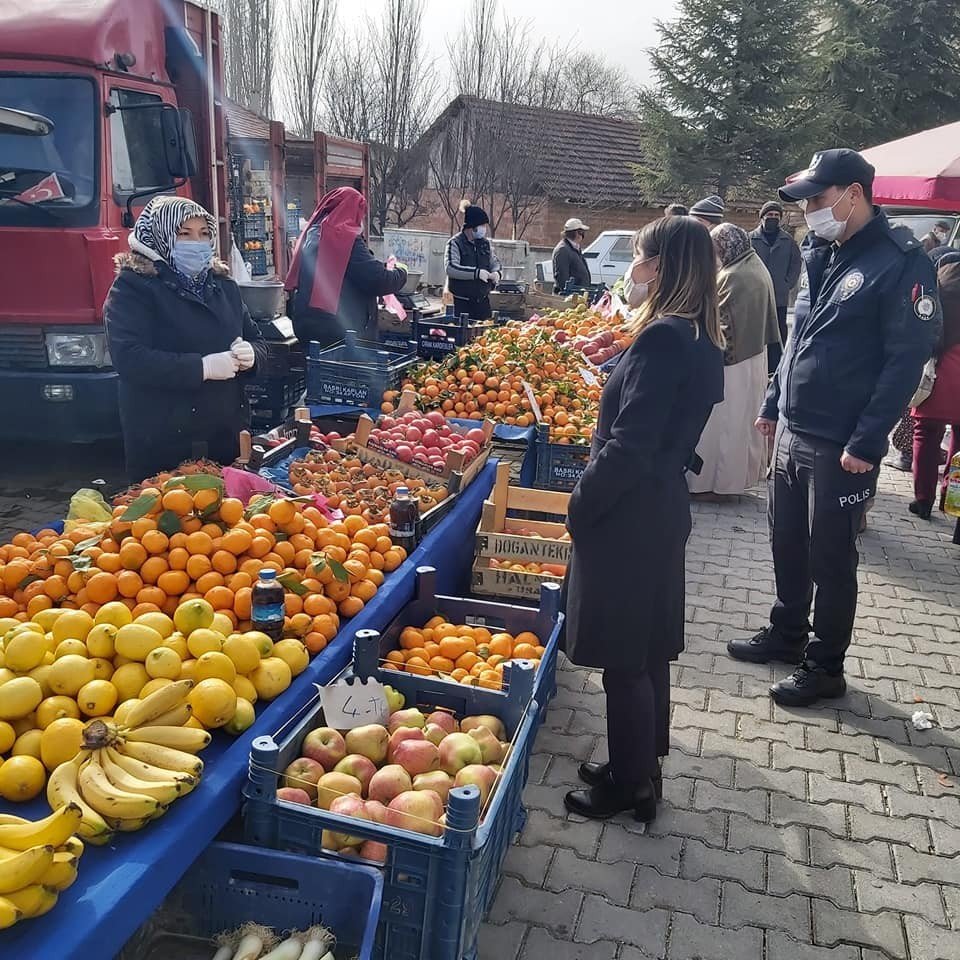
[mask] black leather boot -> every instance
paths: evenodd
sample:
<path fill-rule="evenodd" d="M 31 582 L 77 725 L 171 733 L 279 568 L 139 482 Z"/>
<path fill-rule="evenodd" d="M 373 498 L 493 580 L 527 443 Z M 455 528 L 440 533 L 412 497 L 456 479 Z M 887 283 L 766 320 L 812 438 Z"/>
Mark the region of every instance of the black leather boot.
<path fill-rule="evenodd" d="M 914 500 L 909 504 L 908 508 L 911 513 L 917 516 L 921 519 L 930 520 L 933 508 L 933 501 Z"/>
<path fill-rule="evenodd" d="M 727 644 L 728 653 L 732 658 L 742 661 L 765 664 L 774 661 L 797 665 L 803 661 L 803 651 L 806 644 L 806 637 L 798 638 L 789 638 L 772 626 L 767 626 L 751 638 L 730 640 Z"/>
<path fill-rule="evenodd" d="M 608 819 L 622 812 L 632 810 L 634 819 L 647 824 L 656 818 L 656 797 L 652 780 L 648 780 L 642 784 L 620 786 L 609 778 L 587 790 L 577 790 L 568 792 L 563 800 L 568 811 L 590 819 L 603 820 Z"/>
<path fill-rule="evenodd" d="M 843 674 L 832 674 L 819 667 L 804 663 L 790 676 L 773 684 L 770 689 L 770 694 L 774 701 L 784 706 L 809 706 L 820 700 L 842 697 L 847 690 Z"/>
<path fill-rule="evenodd" d="M 609 762 L 599 763 L 585 762 L 580 765 L 578 772 L 580 779 L 590 786 L 596 786 L 609 777 Z M 662 773 L 659 763 L 657 773 L 652 780 L 657 801 L 661 801 L 663 796 L 662 787 Z"/>

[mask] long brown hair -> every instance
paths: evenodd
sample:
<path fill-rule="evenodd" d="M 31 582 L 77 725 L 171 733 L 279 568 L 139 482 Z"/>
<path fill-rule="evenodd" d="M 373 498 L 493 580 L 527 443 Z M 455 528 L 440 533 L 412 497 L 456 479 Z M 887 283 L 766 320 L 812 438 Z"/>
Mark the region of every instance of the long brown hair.
<path fill-rule="evenodd" d="M 674 216 L 649 223 L 635 236 L 634 247 L 637 256 L 644 259 L 659 258 L 658 280 L 654 291 L 640 307 L 631 332 L 638 333 L 654 320 L 666 316 L 682 317 L 693 323 L 698 336 L 701 328 L 714 344 L 723 349 L 725 341 L 720 328 L 716 276 L 716 253 L 708 230 L 688 217 Z"/>

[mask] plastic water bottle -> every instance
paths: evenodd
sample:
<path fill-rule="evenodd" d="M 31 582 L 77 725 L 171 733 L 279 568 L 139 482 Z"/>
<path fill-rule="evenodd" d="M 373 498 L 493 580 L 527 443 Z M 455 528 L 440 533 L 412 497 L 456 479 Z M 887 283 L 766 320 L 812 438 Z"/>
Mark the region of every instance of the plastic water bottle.
<path fill-rule="evenodd" d="M 277 580 L 277 573 L 272 567 L 260 570 L 258 582 L 253 587 L 251 599 L 253 629 L 264 633 L 276 642 L 282 639 L 285 619 L 284 587 Z"/>
<path fill-rule="evenodd" d="M 407 487 L 398 487 L 396 493 L 389 510 L 389 534 L 393 544 L 404 548 L 408 555 L 416 548 L 418 542 L 419 522 L 419 508 L 417 502 L 411 498 Z"/>

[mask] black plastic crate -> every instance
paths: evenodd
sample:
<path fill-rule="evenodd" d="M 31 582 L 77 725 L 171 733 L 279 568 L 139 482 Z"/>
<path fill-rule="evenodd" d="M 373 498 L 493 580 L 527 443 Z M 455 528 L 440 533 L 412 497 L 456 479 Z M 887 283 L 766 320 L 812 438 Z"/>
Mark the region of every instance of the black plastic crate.
<path fill-rule="evenodd" d="M 569 492 L 573 490 L 589 462 L 590 447 L 586 445 L 551 443 L 549 439 L 549 427 L 545 424 L 539 424 L 536 439 L 536 470 L 534 487 L 542 489 Z"/>
<path fill-rule="evenodd" d="M 243 235 L 245 240 L 263 240 L 266 236 L 266 225 L 264 212 L 243 214 L 242 219 L 242 225 Z"/>
<path fill-rule="evenodd" d="M 242 255 L 244 260 L 250 267 L 252 276 L 260 276 L 268 274 L 267 265 L 266 251 L 262 249 L 258 250 L 245 250 Z"/>
<path fill-rule="evenodd" d="M 298 200 L 292 210 L 288 204 L 286 211 L 286 229 L 288 237 L 297 237 L 300 233 L 300 220 L 302 213 L 300 205 Z"/>
<path fill-rule="evenodd" d="M 261 410 L 278 410 L 296 406 L 300 401 L 303 395 L 305 387 L 305 377 L 301 376 L 265 379 L 256 381 L 245 385 L 245 392 L 253 413 L 257 413 Z"/>
<path fill-rule="evenodd" d="M 458 318 L 445 316 L 430 318 L 413 318 L 413 336 L 416 343 L 418 356 L 429 359 L 444 359 L 474 339 L 490 330 L 494 324 L 492 320 L 473 321 L 465 314 Z"/>
<path fill-rule="evenodd" d="M 264 379 L 298 377 L 305 378 L 306 360 L 303 345 L 293 337 L 285 341 L 269 340 L 264 340 L 267 356 L 257 363 L 257 373 L 258 379 Z"/>

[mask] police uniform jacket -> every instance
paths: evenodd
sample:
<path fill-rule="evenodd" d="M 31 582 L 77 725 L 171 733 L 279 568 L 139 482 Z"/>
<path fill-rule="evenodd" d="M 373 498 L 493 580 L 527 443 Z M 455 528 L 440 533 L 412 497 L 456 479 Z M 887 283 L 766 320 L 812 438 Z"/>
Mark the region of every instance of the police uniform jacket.
<path fill-rule="evenodd" d="M 792 431 L 841 444 L 851 455 L 877 465 L 887 449 L 887 436 L 919 383 L 924 364 L 931 354 L 941 325 L 934 267 L 909 229 L 891 226 L 879 208 L 870 222 L 839 247 L 809 233 L 802 246 L 804 270 L 795 308 L 795 325 L 777 371 L 770 383 L 760 415 L 769 420 L 782 419 Z"/>

